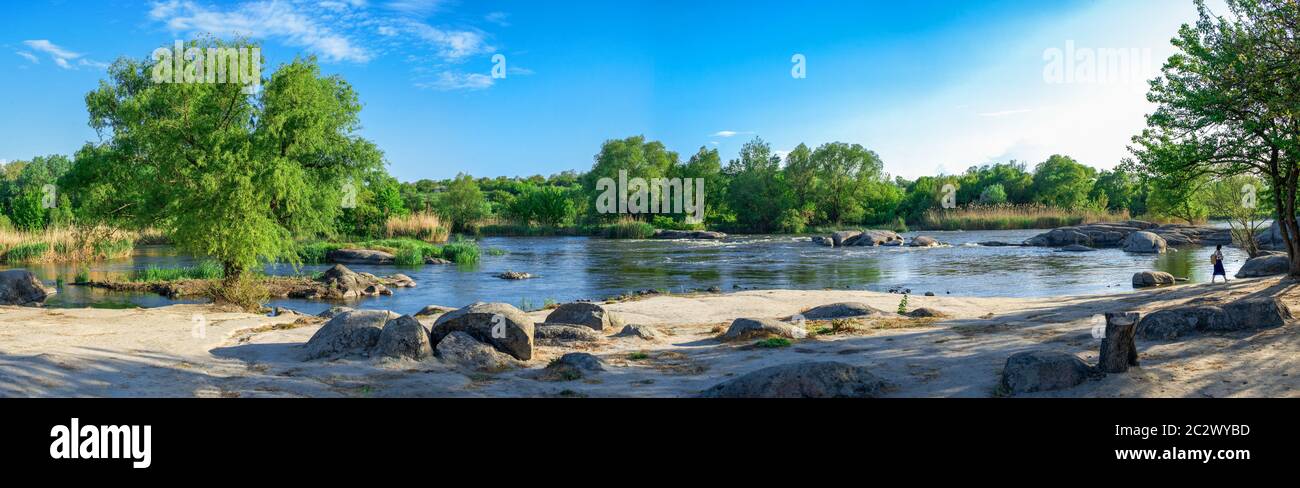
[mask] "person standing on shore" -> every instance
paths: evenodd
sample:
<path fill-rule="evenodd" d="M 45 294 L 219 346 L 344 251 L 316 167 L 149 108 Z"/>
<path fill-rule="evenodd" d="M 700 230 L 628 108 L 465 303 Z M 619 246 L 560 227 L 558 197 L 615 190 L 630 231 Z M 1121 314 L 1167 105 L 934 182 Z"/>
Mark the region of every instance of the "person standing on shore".
<path fill-rule="evenodd" d="M 1223 265 L 1222 245 L 1218 245 L 1215 252 L 1212 254 L 1211 258 L 1213 265 L 1213 275 L 1210 283 L 1214 283 L 1215 277 L 1223 276 L 1225 285 L 1228 280 L 1226 276 L 1226 271 Z"/>

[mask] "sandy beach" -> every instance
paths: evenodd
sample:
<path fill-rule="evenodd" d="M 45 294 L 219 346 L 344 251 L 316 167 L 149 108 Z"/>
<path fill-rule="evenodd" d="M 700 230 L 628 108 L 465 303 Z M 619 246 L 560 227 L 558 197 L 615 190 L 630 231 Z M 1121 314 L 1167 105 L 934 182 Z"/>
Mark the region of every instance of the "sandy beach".
<path fill-rule="evenodd" d="M 539 345 L 525 367 L 494 373 L 466 371 L 432 358 L 426 361 L 363 359 L 301 361 L 302 346 L 320 326 L 320 321 L 289 314 L 273 317 L 225 311 L 213 305 L 179 305 L 150 309 L 88 309 L 0 308 L 0 395 L 16 397 L 528 397 L 543 396 L 638 397 L 688 397 L 725 380 L 766 366 L 803 361 L 837 361 L 866 367 L 892 385 L 886 397 L 996 397 L 1000 372 L 1010 354 L 1043 348 L 1071 353 L 1095 364 L 1100 341 L 1091 334 L 1096 315 L 1109 311 L 1149 312 L 1204 297 L 1240 298 L 1251 295 L 1278 295 L 1293 308 L 1300 302 L 1294 283 L 1277 278 L 1233 280 L 1230 284 L 1194 284 L 1116 294 L 1038 299 L 910 296 L 908 308 L 931 307 L 948 316 L 936 321 L 862 320 L 854 332 L 818 335 L 781 348 L 755 348 L 749 342 L 727 343 L 717 337 L 735 317 L 784 318 L 816 305 L 857 300 L 887 311 L 897 309 L 900 295 L 873 292 L 768 290 L 684 296 L 658 296 L 606 305 L 627 323 L 656 326 L 662 334 L 661 340 L 609 336 L 598 342 L 566 347 Z M 1123 374 L 1114 374 L 1068 389 L 1021 396 L 1116 397 L 1300 397 L 1300 342 L 1294 325 L 1260 331 L 1202 334 L 1170 341 L 1138 340 L 1141 366 Z M 604 360 L 606 371 L 571 381 L 541 381 L 535 373 L 553 359 L 573 351 L 589 352 Z M 548 311 L 529 313 L 539 324 Z"/>

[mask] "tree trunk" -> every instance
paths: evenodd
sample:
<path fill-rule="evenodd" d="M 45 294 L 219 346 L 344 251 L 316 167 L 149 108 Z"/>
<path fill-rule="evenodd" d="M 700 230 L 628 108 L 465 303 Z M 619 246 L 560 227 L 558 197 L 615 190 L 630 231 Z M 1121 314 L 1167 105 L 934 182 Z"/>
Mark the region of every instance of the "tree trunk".
<path fill-rule="evenodd" d="M 1135 312 L 1107 312 L 1105 316 L 1107 321 L 1105 335 L 1102 341 L 1100 351 L 1098 369 L 1106 373 L 1121 373 L 1127 371 L 1130 366 L 1138 366 L 1138 357 L 1135 341 L 1136 328 L 1140 314 Z"/>

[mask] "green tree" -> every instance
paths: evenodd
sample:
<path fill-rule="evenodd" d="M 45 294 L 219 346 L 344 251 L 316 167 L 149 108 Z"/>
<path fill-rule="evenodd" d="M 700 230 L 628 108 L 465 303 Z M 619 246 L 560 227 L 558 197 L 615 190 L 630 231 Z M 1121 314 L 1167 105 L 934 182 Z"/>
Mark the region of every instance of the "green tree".
<path fill-rule="evenodd" d="M 602 192 L 597 189 L 596 183 L 602 178 L 609 178 L 615 181 L 619 181 L 620 171 L 625 171 L 627 179 L 642 178 L 648 182 L 651 178 L 665 177 L 673 166 L 677 164 L 679 158 L 676 152 L 668 151 L 660 141 L 647 141 L 644 136 L 635 136 L 624 139 L 605 140 L 599 152 L 594 158 L 594 166 L 584 177 L 583 185 L 588 191 L 588 200 L 593 209 Z M 649 213 L 633 216 L 645 220 L 649 219 Z M 626 191 L 626 188 L 619 188 L 618 191 Z"/>
<path fill-rule="evenodd" d="M 1205 176 L 1220 177 L 1251 173 L 1263 176 L 1274 193 L 1274 210 L 1291 263 L 1289 275 L 1300 278 L 1300 227 L 1296 221 L 1297 181 L 1300 176 L 1300 102 L 1300 40 L 1300 3 L 1290 0 L 1226 0 L 1229 16 L 1214 15 L 1201 0 L 1196 0 L 1199 18 L 1195 25 L 1183 25 L 1172 42 L 1177 51 L 1165 63 L 1161 76 L 1152 81 L 1148 99 L 1158 107 L 1147 118 L 1147 128 L 1133 140 L 1136 165 L 1147 173 L 1165 178 L 1190 180 Z"/>
<path fill-rule="evenodd" d="M 780 158 L 772 154 L 770 145 L 756 136 L 753 140 L 743 145 L 738 158 L 729 162 L 725 170 L 730 179 L 730 184 L 727 191 L 727 205 L 735 214 L 736 223 L 748 231 L 757 232 L 769 232 L 778 228 L 778 222 L 785 210 L 791 207 L 792 201 L 790 191 L 780 167 Z"/>
<path fill-rule="evenodd" d="M 108 68 L 108 78 L 86 97 L 92 128 L 109 137 L 106 142 L 84 148 L 68 180 L 88 206 L 115 223 L 136 228 L 157 227 L 167 231 L 177 246 L 186 251 L 214 258 L 224 266 L 227 285 L 240 283 L 245 272 L 271 260 L 297 261 L 293 238 L 329 232 L 341 209 L 343 182 L 365 170 L 382 167 L 382 155 L 371 143 L 357 136 L 359 103 L 350 85 L 336 76 L 322 76 L 314 58 L 298 59 L 275 70 L 257 95 L 244 94 L 242 85 L 227 83 L 158 83 L 153 80 L 154 61 L 122 58 Z M 192 42 L 194 47 L 253 47 L 245 44 L 211 40 Z"/>
<path fill-rule="evenodd" d="M 478 221 L 489 215 L 489 205 L 477 182 L 469 174 L 458 174 L 447 187 L 447 191 L 441 194 L 438 203 L 439 212 L 451 220 L 453 229 L 460 232 L 473 232 Z"/>
<path fill-rule="evenodd" d="M 1033 179 L 1033 191 L 1037 202 L 1065 209 L 1075 209 L 1087 206 L 1096 170 L 1079 163 L 1068 156 L 1052 155 L 1045 161 L 1036 166 Z"/>
<path fill-rule="evenodd" d="M 871 183 L 881 181 L 883 167 L 883 163 L 875 153 L 859 145 L 834 142 L 825 144 L 814 150 L 811 156 L 812 163 L 815 168 L 817 184 L 814 199 L 817 204 L 817 210 L 827 221 L 837 225 L 846 222 L 860 222 L 868 210 L 863 206 L 866 189 Z"/>
<path fill-rule="evenodd" d="M 979 197 L 979 203 L 987 205 L 994 205 L 1006 203 L 1008 199 L 1007 194 L 1002 184 L 998 183 L 993 184 L 985 187 Z"/>

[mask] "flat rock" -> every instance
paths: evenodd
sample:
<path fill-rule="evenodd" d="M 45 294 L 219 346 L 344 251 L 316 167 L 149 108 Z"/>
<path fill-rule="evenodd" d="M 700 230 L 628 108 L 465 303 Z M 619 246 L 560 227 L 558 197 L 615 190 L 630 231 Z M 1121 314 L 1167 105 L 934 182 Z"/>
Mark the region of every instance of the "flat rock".
<path fill-rule="evenodd" d="M 882 395 L 888 384 L 871 373 L 867 368 L 838 362 L 800 362 L 763 368 L 718 384 L 702 392 L 701 397 L 718 398 L 874 398 Z"/>
<path fill-rule="evenodd" d="M 326 254 L 326 260 L 331 263 L 350 264 L 387 265 L 394 263 L 395 256 L 390 253 L 376 250 L 360 249 L 339 249 L 331 251 Z"/>
<path fill-rule="evenodd" d="M 773 319 L 736 318 L 720 339 L 729 341 L 740 340 L 762 339 L 774 336 L 795 339 L 800 339 L 807 336 L 806 330 L 799 326 Z"/>
<path fill-rule="evenodd" d="M 839 318 L 843 318 L 867 316 L 884 316 L 889 314 L 864 303 L 856 302 L 843 302 L 817 306 L 801 313 L 802 317 L 808 320 L 826 320 Z"/>
<path fill-rule="evenodd" d="M 628 324 L 618 333 L 613 337 L 626 338 L 635 338 L 643 340 L 652 341 L 658 340 L 661 335 L 657 328 L 648 325 Z"/>
<path fill-rule="evenodd" d="M 599 342 L 605 337 L 589 327 L 578 325 L 544 323 L 535 326 L 534 333 L 534 339 L 538 344 L 557 345 L 579 342 Z"/>

